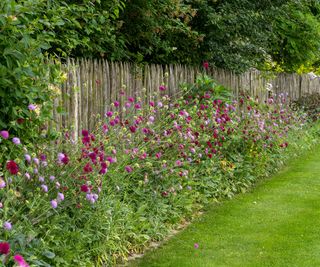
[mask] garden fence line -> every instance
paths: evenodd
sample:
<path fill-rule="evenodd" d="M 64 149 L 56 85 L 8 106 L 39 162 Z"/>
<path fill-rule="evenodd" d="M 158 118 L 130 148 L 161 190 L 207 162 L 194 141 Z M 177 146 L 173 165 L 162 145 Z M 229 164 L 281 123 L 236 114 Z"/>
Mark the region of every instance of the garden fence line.
<path fill-rule="evenodd" d="M 67 74 L 67 78 L 61 89 L 62 94 L 55 101 L 55 107 L 62 106 L 64 111 L 63 113 L 54 112 L 54 117 L 58 130 L 65 128 L 73 130 L 76 139 L 82 128 L 93 130 L 97 122 L 99 116 L 104 116 L 105 112 L 110 108 L 110 104 L 117 99 L 120 103 L 120 107 L 124 105 L 124 99 L 119 96 L 122 92 L 127 96 L 141 97 L 142 101 L 147 102 L 153 97 L 155 101 L 165 94 L 172 96 L 177 96 L 181 91 L 179 85 L 183 83 L 192 83 L 196 80 L 197 75 L 204 72 L 203 68 L 180 65 L 163 65 L 149 64 L 142 67 L 131 63 L 119 62 L 112 62 L 102 59 L 79 59 L 77 60 L 69 59 L 63 67 Z M 287 93 L 291 99 L 297 99 L 298 97 L 307 93 L 320 92 L 320 79 L 311 79 L 309 75 L 302 75 L 281 73 L 275 78 L 265 78 L 262 73 L 256 70 L 251 70 L 245 73 L 238 75 L 233 72 L 217 68 L 211 67 L 205 72 L 218 82 L 232 90 L 237 99 L 241 91 L 247 91 L 251 96 L 259 98 L 259 101 L 265 101 L 268 96 L 268 87 L 272 86 L 273 93 Z M 165 92 L 161 92 L 158 87 L 164 83 L 168 89 Z"/>

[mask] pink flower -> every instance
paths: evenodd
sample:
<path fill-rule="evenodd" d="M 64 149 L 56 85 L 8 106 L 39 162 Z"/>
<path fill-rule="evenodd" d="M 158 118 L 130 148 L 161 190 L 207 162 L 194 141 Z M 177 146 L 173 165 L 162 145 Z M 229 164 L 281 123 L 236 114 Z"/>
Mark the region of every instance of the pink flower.
<path fill-rule="evenodd" d="M 194 246 L 195 249 L 198 249 L 199 248 L 199 244 L 197 243 L 195 243 Z"/>
<path fill-rule="evenodd" d="M 152 108 L 153 107 L 155 106 L 155 103 L 152 101 L 150 101 L 149 104 Z"/>
<path fill-rule="evenodd" d="M 131 107 L 131 103 L 130 102 L 126 102 L 125 105 L 126 108 L 130 108 Z"/>
<path fill-rule="evenodd" d="M 159 90 L 161 91 L 165 91 L 166 89 L 167 88 L 163 85 L 160 85 Z"/>
<path fill-rule="evenodd" d="M 134 102 L 134 98 L 133 97 L 129 97 L 128 100 L 129 102 L 133 103 Z"/>
<path fill-rule="evenodd" d="M 126 166 L 125 169 L 128 173 L 132 172 L 133 170 L 131 166 Z"/>
<path fill-rule="evenodd" d="M 0 131 L 0 136 L 4 139 L 8 139 L 9 137 L 9 132 L 4 130 L 2 131 Z"/>
<path fill-rule="evenodd" d="M 115 101 L 114 104 L 115 107 L 119 107 L 120 103 L 117 101 Z"/>
<path fill-rule="evenodd" d="M 29 267 L 29 266 L 21 255 L 18 254 L 14 256 L 14 261 L 21 267 Z"/>
<path fill-rule="evenodd" d="M 175 162 L 176 166 L 181 166 L 182 164 L 183 163 L 179 160 L 178 160 Z"/>

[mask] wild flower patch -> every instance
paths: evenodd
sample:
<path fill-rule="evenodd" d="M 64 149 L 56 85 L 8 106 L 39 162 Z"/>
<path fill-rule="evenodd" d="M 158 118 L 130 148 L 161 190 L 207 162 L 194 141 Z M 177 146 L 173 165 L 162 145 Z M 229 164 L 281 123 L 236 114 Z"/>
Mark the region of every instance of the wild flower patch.
<path fill-rule="evenodd" d="M 121 93 L 105 114 L 104 118 L 94 131 L 82 130 L 80 139 L 75 141 L 71 132 L 65 132 L 62 139 L 56 141 L 55 145 L 40 146 L 35 149 L 24 146 L 23 140 L 11 136 L 9 131 L 0 131 L 2 146 L 13 146 L 20 156 L 15 158 L 8 157 L 0 179 L 0 223 L 4 226 L 0 238 L 0 252 L 4 263 L 11 267 L 14 261 L 37 266 L 83 266 L 113 264 L 120 259 L 125 259 L 130 252 L 142 250 L 151 240 L 161 240 L 170 227 L 192 216 L 194 212 L 210 200 L 228 197 L 247 190 L 259 177 L 266 176 L 277 168 L 288 146 L 295 146 L 290 140 L 295 140 L 307 130 L 305 116 L 291 110 L 287 104 L 285 95 L 269 98 L 264 105 L 244 94 L 236 101 L 232 101 L 228 90 L 218 86 L 207 77 L 203 76 L 196 81 L 202 90 L 186 89 L 182 97 L 172 100 L 166 93 L 167 88 L 163 84 L 159 89 L 164 96 L 151 99 L 148 103 L 142 98 Z M 296 134 L 295 139 L 289 136 L 293 130 Z M 20 255 L 27 259 L 22 261 Z"/>

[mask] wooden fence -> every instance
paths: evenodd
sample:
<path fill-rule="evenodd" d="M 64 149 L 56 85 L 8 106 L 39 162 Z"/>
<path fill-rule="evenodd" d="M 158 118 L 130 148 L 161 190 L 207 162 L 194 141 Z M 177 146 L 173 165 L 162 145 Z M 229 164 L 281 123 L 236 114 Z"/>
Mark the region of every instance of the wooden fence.
<path fill-rule="evenodd" d="M 54 113 L 54 118 L 57 123 L 58 129 L 64 128 L 73 129 L 77 136 L 81 128 L 93 129 L 99 115 L 104 117 L 104 113 L 110 108 L 110 104 L 117 99 L 121 105 L 125 104 L 119 94 L 123 93 L 127 96 L 141 97 L 143 102 L 148 102 L 152 97 L 156 100 L 164 94 L 168 94 L 172 96 L 179 95 L 180 89 L 178 84 L 185 83 L 190 83 L 194 82 L 198 74 L 203 72 L 203 68 L 191 67 L 179 65 L 147 65 L 142 68 L 134 64 L 117 62 L 109 62 L 105 60 L 90 60 L 84 59 L 75 61 L 70 59 L 65 66 L 65 70 L 68 74 L 68 77 L 61 89 L 62 93 L 60 98 L 55 100 L 55 106 L 64 106 L 65 114 Z M 311 80 L 310 75 L 282 74 L 272 79 L 263 77 L 259 71 L 253 70 L 240 75 L 225 70 L 214 68 L 210 68 L 207 72 L 220 83 L 232 89 L 236 98 L 242 90 L 245 90 L 253 96 L 257 96 L 262 102 L 266 99 L 268 94 L 267 87 L 272 83 L 273 93 L 277 94 L 287 92 L 290 98 L 295 99 L 306 93 L 320 92 L 320 82 L 318 78 Z M 159 91 L 159 85 L 166 84 L 167 89 L 165 93 Z"/>

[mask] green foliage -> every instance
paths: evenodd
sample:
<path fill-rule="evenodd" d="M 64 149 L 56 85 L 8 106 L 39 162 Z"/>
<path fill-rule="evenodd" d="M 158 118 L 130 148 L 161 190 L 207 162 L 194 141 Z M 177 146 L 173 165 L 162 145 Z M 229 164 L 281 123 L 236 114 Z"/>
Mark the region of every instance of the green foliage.
<path fill-rule="evenodd" d="M 310 120 L 315 121 L 319 119 L 320 111 L 320 94 L 318 93 L 311 93 L 313 94 L 308 94 L 301 97 L 296 100 L 292 101 L 291 105 L 293 109 L 298 110 L 302 110 L 302 111 L 307 113 Z"/>
<path fill-rule="evenodd" d="M 42 51 L 50 47 L 48 41 L 49 35 L 46 33 L 34 35 L 39 28 L 39 22 L 35 19 L 36 15 L 36 11 L 32 9 L 31 5 L 35 1 L 26 1 L 22 4 L 18 4 L 10 0 L 5 0 L 0 3 L 0 8 L 3 12 L 0 15 L 0 49 L 1 53 L 0 58 L 0 129 L 5 129 L 9 130 L 11 134 L 32 142 L 36 140 L 45 128 L 45 123 L 51 118 L 53 105 L 53 99 L 59 91 L 56 86 L 60 80 L 59 62 L 53 63 L 50 58 Z M 28 107 L 30 104 L 35 105 L 36 109 L 32 112 Z M 1 145 L 0 153 L 2 154 L 6 149 Z"/>

